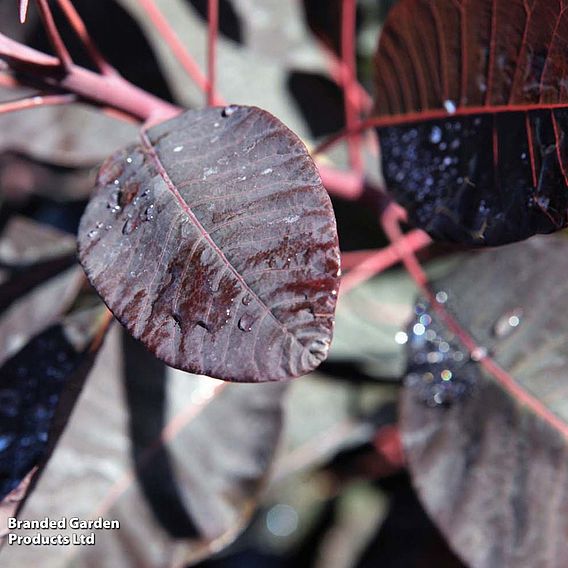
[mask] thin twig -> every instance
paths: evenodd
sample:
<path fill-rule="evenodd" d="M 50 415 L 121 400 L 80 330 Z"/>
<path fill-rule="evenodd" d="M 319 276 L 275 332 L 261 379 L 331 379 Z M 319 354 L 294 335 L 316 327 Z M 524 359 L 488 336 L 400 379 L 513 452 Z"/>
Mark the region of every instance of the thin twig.
<path fill-rule="evenodd" d="M 341 88 L 350 79 L 353 83 L 353 88 L 349 89 L 349 95 L 351 98 L 351 103 L 356 106 L 358 113 L 368 113 L 371 111 L 373 104 L 372 98 L 363 86 L 359 82 L 356 77 L 349 77 L 349 70 L 342 59 L 339 58 L 334 51 L 327 46 L 324 41 L 318 41 L 320 46 L 328 63 L 327 66 L 331 77 Z"/>
<path fill-rule="evenodd" d="M 33 78 L 34 84 L 39 84 L 44 88 L 75 93 L 85 102 L 98 106 L 109 107 L 143 121 L 150 118 L 163 120 L 174 117 L 181 112 L 180 108 L 167 102 L 136 86 L 119 76 L 104 76 L 73 64 L 64 76 L 57 72 L 59 62 L 57 58 L 28 47 L 0 34 L 0 58 L 7 62 L 11 70 Z"/>
<path fill-rule="evenodd" d="M 21 24 L 24 24 L 26 20 L 28 8 L 29 0 L 20 0 L 19 12 L 19 16 Z"/>
<path fill-rule="evenodd" d="M 214 106 L 216 98 L 215 94 L 216 72 L 216 51 L 218 31 L 219 9 L 219 5 L 218 0 L 208 0 L 208 53 L 207 66 L 208 80 L 206 98 L 208 106 Z"/>
<path fill-rule="evenodd" d="M 101 53 L 91 37 L 81 17 L 74 6 L 71 0 L 57 0 L 60 7 L 74 31 L 81 41 L 85 49 L 96 66 L 103 75 L 114 75 L 118 73 L 108 62 Z"/>
<path fill-rule="evenodd" d="M 351 129 L 358 121 L 356 100 L 357 96 L 356 75 L 356 46 L 355 42 L 356 28 L 356 0 L 343 0 L 342 5 L 341 38 L 341 57 L 345 70 L 343 74 L 343 87 L 346 125 L 347 129 Z M 347 139 L 351 167 L 357 172 L 362 172 L 363 167 L 360 144 L 360 137 L 351 137 Z"/>
<path fill-rule="evenodd" d="M 146 13 L 149 19 L 171 50 L 173 54 L 185 70 L 190 78 L 195 82 L 202 92 L 206 93 L 208 86 L 208 81 L 191 55 L 187 50 L 169 23 L 159 10 L 153 0 L 139 0 L 139 3 Z M 215 104 L 224 104 L 220 97 L 215 96 Z"/>
<path fill-rule="evenodd" d="M 57 94 L 53 95 L 38 95 L 24 98 L 13 101 L 9 101 L 0 103 L 0 115 L 22 110 L 44 106 L 50 106 L 70 104 L 77 101 L 77 96 L 74 94 Z"/>
<path fill-rule="evenodd" d="M 46 32 L 60 62 L 61 67 L 68 72 L 73 64 L 72 59 L 54 21 L 53 14 L 49 5 L 48 0 L 37 0 L 38 7 L 43 21 Z"/>

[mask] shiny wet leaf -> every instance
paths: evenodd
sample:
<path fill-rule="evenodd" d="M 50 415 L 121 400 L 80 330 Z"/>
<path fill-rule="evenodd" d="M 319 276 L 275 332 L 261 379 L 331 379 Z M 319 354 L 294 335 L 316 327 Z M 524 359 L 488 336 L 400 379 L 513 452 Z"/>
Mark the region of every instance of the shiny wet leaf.
<path fill-rule="evenodd" d="M 141 135 L 141 142 L 113 155 L 101 168 L 94 195 L 80 224 L 79 255 L 88 277 L 118 319 L 157 356 L 173 367 L 234 381 L 267 381 L 299 376 L 312 370 L 326 357 L 331 339 L 338 284 L 339 254 L 333 209 L 312 161 L 300 140 L 269 113 L 253 107 L 234 106 L 190 111 Z"/>

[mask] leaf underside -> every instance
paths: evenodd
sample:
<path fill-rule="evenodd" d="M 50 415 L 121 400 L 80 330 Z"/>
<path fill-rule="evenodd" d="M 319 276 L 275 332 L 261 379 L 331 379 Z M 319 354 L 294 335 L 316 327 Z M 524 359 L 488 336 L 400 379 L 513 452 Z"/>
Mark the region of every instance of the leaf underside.
<path fill-rule="evenodd" d="M 140 143 L 113 155 L 101 168 L 94 195 L 82 219 L 79 234 L 79 257 L 88 277 L 117 318 L 158 357 L 175 368 L 233 381 L 267 381 L 299 376 L 312 370 L 326 357 L 332 334 L 339 273 L 339 252 L 333 209 L 311 158 L 297 137 L 269 113 L 253 107 L 236 106 L 189 111 L 142 134 Z"/>
<path fill-rule="evenodd" d="M 401 0 L 391 11 L 382 33 L 376 60 L 376 98 L 375 115 L 386 120 L 378 129 L 381 145 L 384 175 L 389 191 L 407 209 L 411 221 L 437 239 L 479 245 L 497 245 L 524 239 L 538 233 L 549 233 L 567 226 L 568 192 L 568 150 L 565 138 L 568 127 L 568 85 L 566 78 L 567 63 L 565 39 L 568 34 L 568 15 L 563 2 L 507 0 L 482 0 L 475 2 L 451 0 Z"/>
<path fill-rule="evenodd" d="M 516 389 L 496 380 L 471 359 L 452 334 L 432 311 L 418 307 L 417 321 L 411 328 L 409 373 L 403 393 L 400 418 L 402 438 L 414 483 L 426 508 L 453 547 L 469 565 L 484 568 L 495 567 L 564 566 L 568 548 L 565 536 L 568 530 L 568 394 L 566 372 L 568 327 L 563 307 L 568 300 L 565 264 L 558 260 L 565 258 L 568 248 L 566 238 L 536 238 L 526 242 L 476 255 L 466 262 L 453 274 L 436 283 L 436 290 L 448 295 L 446 307 L 456 319 L 512 378 Z M 526 394 L 536 400 L 539 406 L 526 405 Z"/>

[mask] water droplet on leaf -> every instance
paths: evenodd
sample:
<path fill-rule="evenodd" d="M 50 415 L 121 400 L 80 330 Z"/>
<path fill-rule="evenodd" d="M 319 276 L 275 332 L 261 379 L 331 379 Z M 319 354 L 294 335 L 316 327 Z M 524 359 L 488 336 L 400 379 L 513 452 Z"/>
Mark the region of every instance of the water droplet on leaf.
<path fill-rule="evenodd" d="M 251 332 L 254 321 L 254 318 L 249 314 L 245 314 L 239 319 L 238 324 L 239 329 L 245 332 Z"/>
<path fill-rule="evenodd" d="M 455 104 L 453 101 L 449 100 L 445 100 L 443 104 L 445 109 L 448 113 L 453 114 L 455 113 L 457 109 Z"/>
<path fill-rule="evenodd" d="M 438 144 L 442 139 L 442 131 L 438 126 L 434 126 L 431 131 L 430 136 L 430 142 L 434 144 Z"/>
<path fill-rule="evenodd" d="M 238 109 L 238 105 L 230 105 L 225 107 L 222 111 L 222 116 L 224 117 L 228 117 L 235 113 Z"/>
<path fill-rule="evenodd" d="M 494 326 L 493 332 L 496 337 L 504 338 L 510 335 L 520 325 L 523 314 L 523 310 L 521 308 L 517 308 L 502 315 L 496 322 Z"/>

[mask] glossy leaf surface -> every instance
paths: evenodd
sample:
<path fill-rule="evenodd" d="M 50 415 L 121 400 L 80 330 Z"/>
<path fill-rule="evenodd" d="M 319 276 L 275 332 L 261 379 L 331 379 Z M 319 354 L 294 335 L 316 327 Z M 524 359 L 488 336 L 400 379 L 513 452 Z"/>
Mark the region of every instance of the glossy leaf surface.
<path fill-rule="evenodd" d="M 429 307 L 419 306 L 409 334 L 409 373 L 402 400 L 401 415 L 402 437 L 414 482 L 426 509 L 468 565 L 483 568 L 502 567 L 564 566 L 568 548 L 565 536 L 568 529 L 568 386 L 566 369 L 568 326 L 563 307 L 568 299 L 564 259 L 568 250 L 566 238 L 537 238 L 513 246 L 486 252 L 468 259 L 455 273 L 436 283 L 437 297 L 482 348 L 471 357 L 482 358 L 484 349 L 509 378 L 488 373 L 483 365 L 470 358 L 467 351 Z"/>
<path fill-rule="evenodd" d="M 408 210 L 411 221 L 438 239 L 480 245 L 496 245 L 523 239 L 537 233 L 550 233 L 567 225 L 568 158 L 565 137 L 568 126 L 568 90 L 565 79 L 568 66 L 565 41 L 568 30 L 568 17 L 564 2 L 507 0 L 481 0 L 477 2 L 445 0 L 401 0 L 391 11 L 381 35 L 376 61 L 376 115 L 384 119 L 378 129 L 382 149 L 383 171 L 389 191 Z"/>
<path fill-rule="evenodd" d="M 117 318 L 156 355 L 171 366 L 224 379 L 239 381 L 262 381 L 283 379 L 308 373 L 326 357 L 331 338 L 338 283 L 339 255 L 333 210 L 313 162 L 300 140 L 274 117 L 256 107 L 232 107 L 190 111 L 143 134 L 140 143 L 115 154 L 102 166 L 94 195 L 80 224 L 79 256 L 89 278 Z"/>

